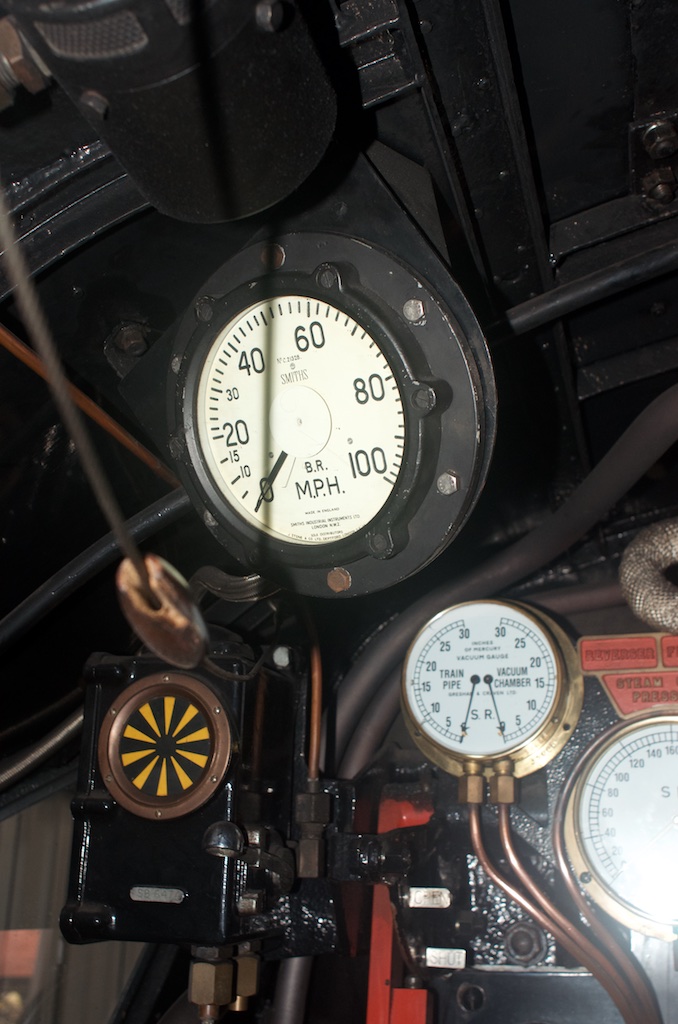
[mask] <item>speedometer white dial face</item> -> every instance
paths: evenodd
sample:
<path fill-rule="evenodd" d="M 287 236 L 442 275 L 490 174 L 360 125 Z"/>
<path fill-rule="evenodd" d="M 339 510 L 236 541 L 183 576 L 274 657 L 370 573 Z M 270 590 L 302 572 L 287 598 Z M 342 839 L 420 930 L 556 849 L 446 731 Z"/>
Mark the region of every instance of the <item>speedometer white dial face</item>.
<path fill-rule="evenodd" d="M 568 848 L 585 888 L 613 915 L 632 926 L 639 922 L 625 918 L 625 909 L 642 921 L 663 922 L 671 926 L 678 924 L 678 886 L 673 879 L 673 871 L 663 870 L 678 861 L 678 717 L 655 717 L 650 720 L 628 723 L 617 729 L 610 740 L 592 758 L 578 782 L 570 812 L 576 838 Z M 611 901 L 606 902 L 601 894 L 607 894 Z"/>
<path fill-rule="evenodd" d="M 551 639 L 536 619 L 515 606 L 489 601 L 458 605 L 433 618 L 417 636 L 407 656 L 403 681 L 403 690 L 409 713 L 420 731 L 446 750 L 462 759 L 508 756 L 532 737 L 550 716 L 556 702 L 559 666 Z"/>
<path fill-rule="evenodd" d="M 218 490 L 243 519 L 274 537 L 301 544 L 316 545 L 340 540 L 364 529 L 379 514 L 395 489 L 405 449 L 405 418 L 400 390 L 392 368 L 374 337 L 353 318 L 329 302 L 301 295 L 284 295 L 251 305 L 227 324 L 214 339 L 199 375 L 195 416 L 199 447 Z"/>

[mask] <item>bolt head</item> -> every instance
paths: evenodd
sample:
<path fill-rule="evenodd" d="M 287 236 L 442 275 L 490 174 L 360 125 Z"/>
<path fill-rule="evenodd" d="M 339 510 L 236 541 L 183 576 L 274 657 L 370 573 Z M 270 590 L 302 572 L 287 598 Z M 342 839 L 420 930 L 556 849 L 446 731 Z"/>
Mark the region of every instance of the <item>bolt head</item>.
<path fill-rule="evenodd" d="M 205 296 L 198 299 L 195 305 L 195 314 L 197 319 L 202 322 L 210 322 L 213 316 L 213 308 L 211 299 Z"/>
<path fill-rule="evenodd" d="M 422 323 L 425 318 L 425 308 L 422 299 L 412 298 L 406 301 L 403 306 L 403 315 L 406 320 L 412 323 Z"/>
<path fill-rule="evenodd" d="M 290 662 L 290 651 L 288 647 L 280 645 L 275 647 L 272 655 L 273 661 L 277 668 L 284 669 L 289 668 Z"/>
<path fill-rule="evenodd" d="M 437 478 L 437 489 L 440 494 L 447 496 L 451 495 L 457 492 L 459 485 L 457 476 L 452 472 L 444 472 Z"/>
<path fill-rule="evenodd" d="M 645 150 L 652 159 L 664 159 L 674 154 L 678 149 L 678 135 L 672 121 L 658 121 L 647 128 L 643 134 L 642 140 Z"/>
<path fill-rule="evenodd" d="M 281 0 L 260 0 L 255 9 L 255 17 L 257 28 L 262 31 L 274 33 L 280 31 L 284 27 L 285 19 L 285 7 Z"/>
<path fill-rule="evenodd" d="M 329 589 L 338 594 L 349 590 L 352 584 L 352 579 L 350 573 L 345 568 L 337 567 L 330 570 L 327 575 L 327 582 Z"/>
<path fill-rule="evenodd" d="M 109 102 L 103 95 L 94 90 L 87 90 L 80 95 L 80 103 L 88 114 L 93 115 L 100 120 L 104 120 L 107 116 L 109 108 Z"/>
<path fill-rule="evenodd" d="M 423 386 L 416 389 L 412 394 L 411 399 L 413 407 L 418 410 L 424 412 L 430 412 L 435 408 L 436 402 L 436 394 L 433 388 L 429 386 Z"/>

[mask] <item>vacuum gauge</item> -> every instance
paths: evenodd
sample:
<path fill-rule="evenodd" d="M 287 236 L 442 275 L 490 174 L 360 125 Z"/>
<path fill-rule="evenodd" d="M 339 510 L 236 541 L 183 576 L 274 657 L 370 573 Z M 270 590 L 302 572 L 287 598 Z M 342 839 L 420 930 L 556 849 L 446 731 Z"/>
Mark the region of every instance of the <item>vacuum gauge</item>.
<path fill-rule="evenodd" d="M 498 762 L 511 760 L 513 774 L 521 777 L 543 766 L 562 749 L 578 719 L 583 697 L 583 680 L 577 668 L 573 645 L 557 624 L 538 611 L 516 603 L 489 600 L 465 603 L 446 609 L 428 622 L 415 638 L 406 657 L 402 678 L 402 705 L 407 726 L 416 743 L 429 759 L 454 775 L 463 775 L 471 763 L 490 776 Z"/>

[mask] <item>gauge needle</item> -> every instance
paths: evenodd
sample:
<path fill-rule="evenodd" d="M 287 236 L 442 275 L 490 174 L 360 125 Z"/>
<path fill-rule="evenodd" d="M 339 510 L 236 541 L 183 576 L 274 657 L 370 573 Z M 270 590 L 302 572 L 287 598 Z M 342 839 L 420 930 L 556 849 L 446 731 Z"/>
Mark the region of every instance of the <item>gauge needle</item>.
<path fill-rule="evenodd" d="M 476 686 L 480 681 L 480 677 L 476 675 L 473 675 L 470 680 L 472 687 L 470 696 L 464 719 L 461 725 L 461 737 L 462 741 L 465 736 L 468 735 L 468 721 L 475 692 Z"/>
<path fill-rule="evenodd" d="M 261 480 L 260 493 L 254 511 L 257 513 L 261 505 L 264 500 L 271 500 L 273 495 L 272 486 L 288 455 L 285 451 L 281 451 L 269 475 Z"/>
<path fill-rule="evenodd" d="M 505 739 L 505 729 L 504 724 L 500 718 L 496 702 L 494 691 L 492 687 L 493 677 L 489 674 L 484 677 L 484 682 L 487 683 L 498 724 L 498 731 Z"/>

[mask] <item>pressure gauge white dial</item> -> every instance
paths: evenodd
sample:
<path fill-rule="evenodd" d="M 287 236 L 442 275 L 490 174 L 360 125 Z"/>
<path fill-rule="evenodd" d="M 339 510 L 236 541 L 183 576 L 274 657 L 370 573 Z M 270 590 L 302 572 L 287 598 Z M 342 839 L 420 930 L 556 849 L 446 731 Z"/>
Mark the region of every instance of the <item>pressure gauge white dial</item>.
<path fill-rule="evenodd" d="M 272 297 L 250 306 L 229 321 L 216 336 L 204 362 L 197 389 L 195 421 L 200 448 L 217 487 L 235 510 L 246 520 L 272 536 L 303 545 L 318 545 L 340 540 L 367 526 L 385 505 L 397 482 L 405 447 L 405 421 L 402 398 L 394 373 L 378 343 L 359 322 L 331 302 L 297 294 Z"/>
<path fill-rule="evenodd" d="M 678 715 L 654 715 L 616 726 L 601 738 L 586 754 L 576 771 L 576 779 L 565 812 L 564 832 L 567 853 L 584 890 L 613 917 L 635 930 L 670 941 L 675 940 L 678 923 L 678 886 L 673 879 L 673 867 L 678 859 Z"/>
<path fill-rule="evenodd" d="M 572 645 L 557 626 L 538 612 L 513 603 L 494 601 L 476 601 L 449 608 L 428 622 L 414 640 L 406 658 L 402 680 L 402 700 L 406 721 L 415 741 L 433 762 L 458 775 L 469 762 L 481 763 L 488 773 L 498 761 L 511 759 L 514 775 L 524 775 L 546 763 L 562 748 L 577 720 L 583 695 L 581 678 L 575 667 Z"/>

